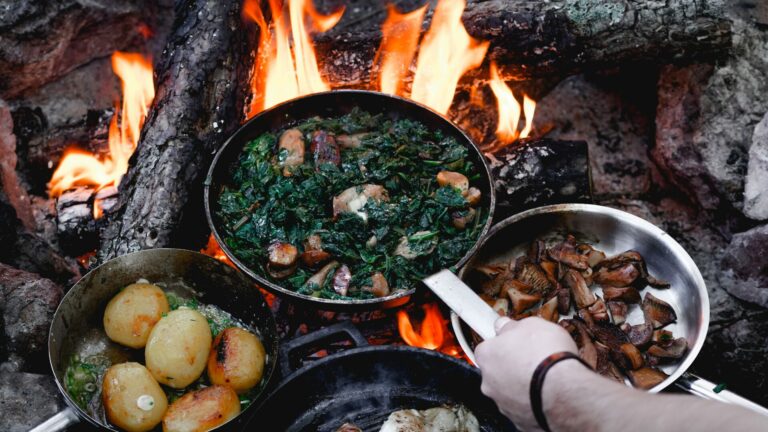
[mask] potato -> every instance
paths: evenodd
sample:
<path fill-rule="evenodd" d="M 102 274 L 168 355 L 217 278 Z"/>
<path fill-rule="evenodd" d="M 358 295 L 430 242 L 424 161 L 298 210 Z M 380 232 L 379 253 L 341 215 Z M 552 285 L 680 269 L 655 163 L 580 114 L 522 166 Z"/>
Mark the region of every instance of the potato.
<path fill-rule="evenodd" d="M 143 348 L 153 327 L 169 309 L 168 301 L 163 291 L 155 285 L 147 283 L 136 283 L 126 287 L 111 299 L 105 310 L 103 321 L 105 332 L 110 339 L 122 345 L 134 348 Z"/>
<path fill-rule="evenodd" d="M 259 338 L 255 335 L 241 328 L 232 327 L 224 330 L 215 338 L 208 360 L 207 372 L 210 379 L 213 384 L 230 386 L 239 394 L 245 393 L 259 383 L 262 377 L 265 361 L 265 350 Z"/>
<path fill-rule="evenodd" d="M 168 432 L 204 432 L 219 426 L 236 417 L 240 412 L 240 401 L 234 390 L 227 386 L 215 385 L 197 391 L 189 392 L 171 404 L 163 420 L 163 431 Z"/>
<path fill-rule="evenodd" d="M 157 381 L 163 384 L 176 389 L 184 388 L 199 378 L 205 368 L 206 362 L 211 346 L 212 338 L 210 328 L 205 317 L 196 310 L 183 308 L 170 312 L 157 323 L 150 334 L 145 350 L 145 358 L 146 366 Z"/>
<path fill-rule="evenodd" d="M 115 365 L 109 368 L 103 378 L 102 398 L 108 420 L 116 426 L 130 432 L 151 430 L 162 421 L 168 405 L 165 393 L 149 372 L 143 365 L 133 362 L 128 362 Z"/>

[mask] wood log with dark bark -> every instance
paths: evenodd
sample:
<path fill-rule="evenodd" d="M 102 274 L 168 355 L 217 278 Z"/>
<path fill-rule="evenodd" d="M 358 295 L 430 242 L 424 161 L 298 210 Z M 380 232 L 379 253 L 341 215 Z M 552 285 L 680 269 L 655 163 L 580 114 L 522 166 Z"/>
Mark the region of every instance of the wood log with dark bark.
<path fill-rule="evenodd" d="M 497 194 L 497 208 L 493 219 L 500 220 L 518 212 L 543 205 L 574 202 L 592 202 L 591 178 L 587 143 L 583 141 L 562 141 L 543 138 L 544 139 L 523 140 L 499 151 L 492 156 L 488 156 Z"/>
<path fill-rule="evenodd" d="M 469 0 L 463 14 L 463 22 L 470 36 L 491 42 L 486 61 L 494 61 L 500 65 L 502 77 L 508 80 L 525 80 L 547 76 L 563 76 L 587 69 L 607 68 L 635 63 L 661 64 L 711 60 L 723 57 L 731 46 L 730 22 L 725 18 L 721 2 L 714 0 L 671 0 L 663 2 L 652 2 L 640 0 L 557 0 L 545 1 Z M 367 84 L 370 77 L 371 66 L 381 38 L 380 26 L 386 16 L 386 3 L 357 0 L 347 6 L 345 15 L 334 29 L 315 37 L 324 74 L 334 83 L 347 86 Z M 412 10 L 424 1 L 400 0 L 394 2 L 402 12 Z M 335 9 L 341 2 L 337 0 L 320 1 L 320 9 L 327 11 Z M 471 80 L 484 73 L 482 68 L 466 74 L 464 80 Z M 427 29 L 431 11 L 422 27 Z"/>
<path fill-rule="evenodd" d="M 175 24 L 157 67 L 157 91 L 129 169 L 119 187 L 119 201 L 104 230 L 98 254 L 100 262 L 136 250 L 173 245 L 177 247 L 201 247 L 207 232 L 202 203 L 202 182 L 213 155 L 226 138 L 239 126 L 249 89 L 248 76 L 250 72 L 253 37 L 240 15 L 241 0 L 188 0 L 177 3 Z"/>

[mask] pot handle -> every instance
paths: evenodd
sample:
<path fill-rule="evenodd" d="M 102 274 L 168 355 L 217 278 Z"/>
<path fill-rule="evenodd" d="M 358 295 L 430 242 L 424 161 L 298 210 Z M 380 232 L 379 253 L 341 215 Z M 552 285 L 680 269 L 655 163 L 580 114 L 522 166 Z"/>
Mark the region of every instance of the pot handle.
<path fill-rule="evenodd" d="M 724 389 L 724 385 L 718 385 L 705 379 L 686 371 L 675 383 L 677 386 L 690 393 L 703 398 L 732 404 L 746 408 L 763 415 L 768 416 L 768 409 L 730 391 Z"/>
<path fill-rule="evenodd" d="M 65 430 L 69 426 L 78 422 L 78 418 L 75 412 L 71 408 L 67 407 L 37 426 L 31 429 L 29 432 L 56 432 Z"/>
<path fill-rule="evenodd" d="M 282 377 L 284 378 L 297 369 L 292 364 L 291 358 L 295 352 L 300 351 L 307 353 L 313 349 L 320 348 L 329 343 L 341 341 L 347 341 L 352 342 L 355 347 L 363 347 L 368 345 L 367 340 L 351 321 L 343 321 L 321 329 L 303 336 L 297 337 L 281 345 L 278 357 Z"/>

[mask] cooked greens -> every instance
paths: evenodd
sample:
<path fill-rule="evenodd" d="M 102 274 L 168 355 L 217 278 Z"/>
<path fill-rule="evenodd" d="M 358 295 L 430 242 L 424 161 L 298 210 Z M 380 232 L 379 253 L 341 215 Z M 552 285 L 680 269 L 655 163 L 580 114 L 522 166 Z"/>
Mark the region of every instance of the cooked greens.
<path fill-rule="evenodd" d="M 470 199 L 466 190 L 451 184 L 440 185 L 436 177 L 441 171 L 461 174 L 471 185 L 480 178 L 480 171 L 470 158 L 466 147 L 440 131 L 430 129 L 419 122 L 405 119 L 395 120 L 354 109 L 351 113 L 335 118 L 311 118 L 286 131 L 263 134 L 246 145 L 229 184 L 219 196 L 217 214 L 223 222 L 223 239 L 238 259 L 265 278 L 302 294 L 331 299 L 363 299 L 411 288 L 424 276 L 457 263 L 476 241 L 488 216 L 487 210 L 477 206 L 479 191 L 473 187 L 477 200 Z M 284 142 L 288 132 L 300 137 L 301 149 Z M 279 261 L 287 255 L 301 254 L 301 262 Z M 389 290 L 377 291 L 376 285 L 387 285 Z"/>

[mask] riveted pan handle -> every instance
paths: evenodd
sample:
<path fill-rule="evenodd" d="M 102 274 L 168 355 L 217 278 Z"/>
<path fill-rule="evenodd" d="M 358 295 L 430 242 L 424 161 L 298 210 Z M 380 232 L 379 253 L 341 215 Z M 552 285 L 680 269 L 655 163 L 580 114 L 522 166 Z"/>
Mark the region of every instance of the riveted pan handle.
<path fill-rule="evenodd" d="M 291 359 L 295 352 L 301 352 L 307 353 L 314 349 L 321 348 L 329 343 L 344 341 L 348 341 L 353 343 L 355 347 L 361 347 L 369 345 L 367 340 L 351 321 L 342 321 L 342 322 L 326 327 L 306 335 L 298 337 L 282 344 L 278 357 L 282 377 L 285 377 L 296 369 L 292 364 Z"/>
<path fill-rule="evenodd" d="M 29 432 L 56 432 L 65 430 L 69 426 L 78 422 L 78 418 L 74 411 L 70 408 L 66 408 L 64 409 L 37 426 L 31 429 Z"/>
<path fill-rule="evenodd" d="M 680 377 L 675 383 L 679 387 L 690 393 L 703 398 L 732 404 L 746 408 L 763 415 L 768 416 L 768 409 L 753 402 L 730 391 L 724 389 L 724 386 L 716 384 L 691 373 L 687 372 Z"/>

